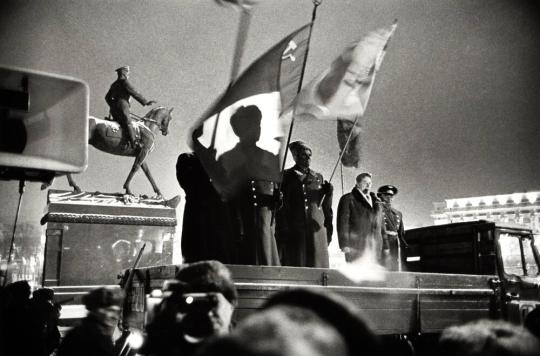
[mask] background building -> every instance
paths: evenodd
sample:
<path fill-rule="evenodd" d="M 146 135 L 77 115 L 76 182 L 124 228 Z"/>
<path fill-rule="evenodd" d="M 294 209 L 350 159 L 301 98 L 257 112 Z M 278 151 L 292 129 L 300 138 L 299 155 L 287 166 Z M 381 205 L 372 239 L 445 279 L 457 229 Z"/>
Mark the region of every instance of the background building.
<path fill-rule="evenodd" d="M 511 222 L 519 223 L 527 226 L 531 228 L 535 234 L 540 234 L 540 191 L 530 192 L 473 197 L 451 199 L 447 199 L 443 202 L 434 202 L 434 210 L 431 215 L 435 225 L 483 219 L 492 221 Z"/>

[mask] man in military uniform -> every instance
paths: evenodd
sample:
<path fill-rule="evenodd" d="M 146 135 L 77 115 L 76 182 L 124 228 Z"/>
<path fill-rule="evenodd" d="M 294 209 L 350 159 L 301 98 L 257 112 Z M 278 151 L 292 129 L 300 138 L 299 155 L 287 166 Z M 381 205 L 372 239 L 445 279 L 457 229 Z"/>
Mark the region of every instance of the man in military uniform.
<path fill-rule="evenodd" d="M 289 266 L 312 267 L 329 267 L 328 245 L 331 241 L 333 229 L 332 197 L 333 190 L 331 184 L 323 179 L 322 175 L 310 169 L 312 149 L 301 141 L 296 141 L 288 145 L 296 165 L 284 171 L 281 187 L 283 198 L 282 208 L 278 211 L 276 228 L 278 244 L 282 265 Z"/>
<path fill-rule="evenodd" d="M 407 248 L 407 244 L 404 238 L 404 229 L 402 213 L 396 209 L 392 207 L 393 196 L 398 193 L 398 189 L 392 185 L 383 185 L 378 190 L 378 196 L 383 202 L 383 215 L 385 227 L 385 233 L 383 237 L 385 241 L 385 246 L 388 246 L 389 250 L 385 257 L 385 264 L 389 271 L 401 271 L 403 268 L 403 263 L 405 259 L 404 249 Z"/>
<path fill-rule="evenodd" d="M 116 70 L 118 77 L 116 81 L 111 86 L 105 97 L 105 99 L 110 108 L 110 113 L 115 121 L 119 123 L 128 139 L 128 143 L 133 147 L 137 146 L 135 131 L 132 125 L 130 115 L 130 98 L 133 97 L 142 105 L 147 106 L 157 103 L 155 100 L 148 100 L 138 93 L 128 80 L 129 76 L 129 66 L 122 66 Z"/>

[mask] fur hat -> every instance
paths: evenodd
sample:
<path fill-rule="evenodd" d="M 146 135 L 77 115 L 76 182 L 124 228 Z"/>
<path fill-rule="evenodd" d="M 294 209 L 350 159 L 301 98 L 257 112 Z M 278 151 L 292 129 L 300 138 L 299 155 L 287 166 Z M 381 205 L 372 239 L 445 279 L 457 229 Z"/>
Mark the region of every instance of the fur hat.
<path fill-rule="evenodd" d="M 308 150 L 312 151 L 311 148 L 304 142 L 299 140 L 297 141 L 291 142 L 288 147 L 293 154 L 295 154 L 301 150 Z"/>
<path fill-rule="evenodd" d="M 175 277 L 182 285 L 180 290 L 184 293 L 202 293 L 217 292 L 222 294 L 231 304 L 235 304 L 237 299 L 237 291 L 230 272 L 225 265 L 218 261 L 213 260 L 190 263 L 186 265 L 178 271 Z"/>
<path fill-rule="evenodd" d="M 105 308 L 111 306 L 121 306 L 124 298 L 124 293 L 120 288 L 104 287 L 100 287 L 89 292 L 89 293 L 82 297 L 82 301 L 85 306 L 87 310 L 94 310 L 100 308 Z"/>

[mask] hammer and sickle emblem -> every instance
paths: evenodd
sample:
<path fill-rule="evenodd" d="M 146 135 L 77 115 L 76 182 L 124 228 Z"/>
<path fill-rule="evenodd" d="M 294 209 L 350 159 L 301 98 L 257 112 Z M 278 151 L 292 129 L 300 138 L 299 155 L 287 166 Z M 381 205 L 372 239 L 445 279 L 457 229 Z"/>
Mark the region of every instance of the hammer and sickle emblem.
<path fill-rule="evenodd" d="M 290 58 L 293 63 L 296 59 L 292 52 L 294 52 L 297 48 L 298 47 L 296 43 L 292 40 L 290 40 L 285 50 L 283 51 L 282 60 L 283 60 Z"/>

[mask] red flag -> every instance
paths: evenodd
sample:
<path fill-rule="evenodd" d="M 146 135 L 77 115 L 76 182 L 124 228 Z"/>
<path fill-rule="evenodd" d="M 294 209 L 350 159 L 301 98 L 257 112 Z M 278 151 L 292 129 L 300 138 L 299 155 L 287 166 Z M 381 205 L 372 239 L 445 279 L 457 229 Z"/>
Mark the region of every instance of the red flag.
<path fill-rule="evenodd" d="M 285 133 L 283 122 L 279 120 L 282 108 L 289 106 L 298 90 L 300 74 L 306 57 L 309 35 L 310 23 L 287 36 L 252 64 L 229 88 L 219 100 L 193 129 L 191 146 L 201 161 L 216 189 L 225 201 L 236 195 L 240 186 L 250 179 L 278 182 L 280 178 L 280 158 L 283 151 L 283 137 Z"/>
<path fill-rule="evenodd" d="M 370 33 L 355 44 L 347 48 L 332 64 L 329 68 L 309 83 L 298 95 L 295 101 L 294 113 L 296 118 L 328 120 L 347 119 L 352 121 L 357 116 L 362 116 L 365 111 L 373 85 L 376 73 L 379 69 L 385 54 L 387 45 L 398 23 L 394 23 L 393 25 Z"/>

